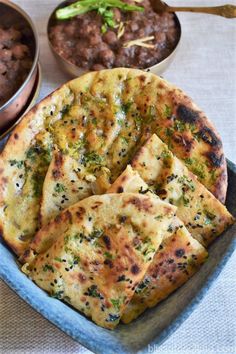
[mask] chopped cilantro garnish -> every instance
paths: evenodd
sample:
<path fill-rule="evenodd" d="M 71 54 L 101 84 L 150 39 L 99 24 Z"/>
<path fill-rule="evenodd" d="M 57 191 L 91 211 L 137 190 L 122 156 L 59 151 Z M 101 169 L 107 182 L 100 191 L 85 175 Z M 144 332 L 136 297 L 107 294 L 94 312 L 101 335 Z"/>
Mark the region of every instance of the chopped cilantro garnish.
<path fill-rule="evenodd" d="M 46 264 L 43 266 L 43 271 L 45 272 L 50 271 L 54 273 L 54 269 L 52 265 Z"/>
<path fill-rule="evenodd" d="M 128 102 L 122 104 L 121 107 L 122 111 L 126 114 L 128 113 L 133 103 L 132 101 L 128 101 Z"/>
<path fill-rule="evenodd" d="M 55 188 L 54 186 L 54 191 L 57 193 L 65 192 L 66 191 L 66 187 L 61 183 L 56 183 Z"/>
<path fill-rule="evenodd" d="M 63 297 L 64 291 L 62 290 L 60 290 L 55 292 L 50 296 L 57 299 L 62 299 Z"/>
<path fill-rule="evenodd" d="M 20 169 L 21 168 L 24 166 L 24 161 L 20 160 L 9 160 L 9 162 L 11 166 L 15 166 Z"/>
<path fill-rule="evenodd" d="M 184 176 L 179 177 L 177 181 L 181 184 L 183 184 L 183 185 L 188 187 L 191 191 L 195 191 L 195 186 L 193 181 L 190 177 L 188 180 L 187 176 L 184 175 Z"/>
<path fill-rule="evenodd" d="M 143 119 L 141 116 L 137 115 L 135 115 L 134 119 L 136 127 L 138 130 L 140 129 L 142 125 Z"/>
<path fill-rule="evenodd" d="M 128 144 L 129 140 L 125 137 L 121 136 L 122 143 L 123 142 L 126 144 Z"/>
<path fill-rule="evenodd" d="M 68 113 L 70 108 L 70 105 L 66 104 L 68 105 L 63 106 L 60 112 L 61 112 L 62 116 L 62 117 Z"/>
<path fill-rule="evenodd" d="M 41 196 L 42 192 L 43 183 L 45 178 L 45 176 L 39 173 L 34 173 L 32 176 L 33 193 L 33 196 L 38 198 L 39 197 Z"/>
<path fill-rule="evenodd" d="M 99 292 L 96 285 L 92 285 L 92 286 L 88 288 L 86 293 L 85 294 L 85 295 L 90 296 L 96 298 L 96 297 L 102 299 L 103 299 L 103 297 Z"/>
<path fill-rule="evenodd" d="M 81 162 L 85 167 L 87 164 L 92 165 L 101 165 L 103 162 L 103 157 L 97 154 L 93 151 L 92 152 L 88 152 L 84 154 L 81 160 Z"/>
<path fill-rule="evenodd" d="M 122 304 L 122 303 L 121 299 L 112 299 L 110 300 L 112 304 L 115 309 L 115 310 L 120 311 L 120 307 Z"/>
<path fill-rule="evenodd" d="M 165 117 L 169 118 L 171 116 L 172 112 L 171 107 L 165 104 L 164 113 Z"/>
<path fill-rule="evenodd" d="M 155 216 L 154 219 L 157 220 L 162 220 L 163 219 L 163 215 L 157 215 L 159 216 Z"/>
<path fill-rule="evenodd" d="M 183 160 L 187 165 L 191 166 L 190 169 L 193 173 L 201 179 L 203 179 L 205 178 L 204 165 L 201 163 L 195 158 L 187 158 Z"/>

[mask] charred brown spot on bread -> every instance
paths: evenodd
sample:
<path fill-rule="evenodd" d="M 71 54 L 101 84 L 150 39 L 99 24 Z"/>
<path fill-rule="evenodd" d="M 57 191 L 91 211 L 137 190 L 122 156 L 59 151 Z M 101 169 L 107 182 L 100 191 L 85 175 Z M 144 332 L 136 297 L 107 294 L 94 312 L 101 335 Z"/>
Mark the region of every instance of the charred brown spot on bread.
<path fill-rule="evenodd" d="M 16 141 L 19 137 L 20 136 L 16 133 L 14 133 L 14 137 Z"/>
<path fill-rule="evenodd" d="M 6 177 L 2 177 L 2 179 L 1 179 L 3 184 L 9 183 L 8 182 L 8 178 Z"/>
<path fill-rule="evenodd" d="M 72 215 L 70 211 L 68 210 L 66 210 L 64 214 L 65 216 L 65 220 L 69 220 L 70 223 L 72 223 Z"/>
<path fill-rule="evenodd" d="M 90 208 L 94 210 L 95 209 L 96 209 L 104 203 L 101 202 L 96 202 L 94 206 L 93 206 Z"/>
<path fill-rule="evenodd" d="M 162 189 L 158 190 L 157 188 L 156 192 L 161 199 L 165 199 L 167 195 L 167 191 L 164 189 Z"/>
<path fill-rule="evenodd" d="M 62 166 L 63 162 L 63 157 L 61 153 L 57 153 L 55 156 L 55 165 L 58 169 L 59 168 Z"/>
<path fill-rule="evenodd" d="M 124 190 L 123 187 L 119 186 L 117 189 L 117 193 L 123 193 Z"/>
<path fill-rule="evenodd" d="M 140 271 L 140 269 L 138 265 L 137 264 L 133 264 L 131 267 L 131 273 L 135 275 L 137 275 Z"/>
<path fill-rule="evenodd" d="M 0 168 L 0 173 L 1 175 L 4 171 L 4 169 L 2 168 Z"/>
<path fill-rule="evenodd" d="M 194 139 L 190 138 L 185 134 L 179 135 L 181 134 L 175 134 L 177 135 L 173 135 L 173 139 L 177 144 L 181 144 L 184 148 L 186 152 L 190 152 L 192 149 L 194 145 Z"/>
<path fill-rule="evenodd" d="M 78 278 L 80 282 L 81 283 L 85 283 L 87 279 L 85 275 L 81 273 L 78 274 Z"/>
<path fill-rule="evenodd" d="M 128 178 L 128 176 L 127 175 L 123 175 L 121 179 L 122 181 L 123 182 L 127 180 Z"/>
<path fill-rule="evenodd" d="M 23 259 L 27 258 L 30 254 L 31 250 L 30 249 L 26 249 L 22 256 L 22 260 Z"/>
<path fill-rule="evenodd" d="M 146 81 L 146 77 L 144 75 L 140 75 L 139 77 L 138 75 L 138 79 L 142 82 L 145 82 Z"/>
<path fill-rule="evenodd" d="M 177 109 L 176 114 L 177 112 L 177 118 L 181 120 L 186 123 L 195 123 L 199 118 L 199 113 L 186 106 L 182 104 L 180 104 Z"/>
<path fill-rule="evenodd" d="M 206 155 L 210 162 L 213 167 L 220 167 L 222 164 L 224 160 L 223 154 L 222 153 L 219 157 L 215 152 L 211 151 L 209 152 L 207 152 Z"/>
<path fill-rule="evenodd" d="M 143 210 L 145 211 L 149 211 L 153 205 L 149 198 L 143 198 L 141 199 L 137 197 L 133 197 L 128 200 L 127 204 L 133 204 L 139 211 Z"/>
<path fill-rule="evenodd" d="M 62 175 L 60 171 L 61 170 L 55 169 L 52 170 L 52 176 L 54 180 L 55 178 L 55 180 L 60 178 Z"/>
<path fill-rule="evenodd" d="M 85 210 L 83 207 L 79 207 L 76 211 L 76 215 L 78 219 L 82 219 L 82 218 L 86 211 Z"/>
<path fill-rule="evenodd" d="M 131 166 L 135 168 L 137 165 L 137 161 L 138 161 L 140 156 L 142 156 L 144 152 L 144 148 L 142 146 L 136 153 L 131 162 Z M 139 162 L 138 163 L 139 165 Z"/>
<path fill-rule="evenodd" d="M 221 141 L 219 139 L 213 131 L 213 130 L 207 127 L 203 127 L 199 132 L 198 134 L 202 140 L 211 146 L 216 147 L 221 147 L 222 145 Z"/>
<path fill-rule="evenodd" d="M 60 214 L 56 216 L 54 220 L 56 224 L 57 223 L 61 223 L 60 222 L 62 219 L 62 215 Z"/>

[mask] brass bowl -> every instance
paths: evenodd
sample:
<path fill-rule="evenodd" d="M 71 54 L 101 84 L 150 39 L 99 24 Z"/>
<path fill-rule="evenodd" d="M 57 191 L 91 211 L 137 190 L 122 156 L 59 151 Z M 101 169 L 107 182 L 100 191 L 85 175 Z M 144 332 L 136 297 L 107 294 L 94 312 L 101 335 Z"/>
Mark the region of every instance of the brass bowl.
<path fill-rule="evenodd" d="M 49 37 L 49 30 L 52 24 L 55 20 L 55 13 L 58 9 L 63 7 L 69 3 L 68 1 L 63 1 L 54 9 L 49 18 L 47 26 L 47 33 L 49 45 L 51 50 L 55 57 L 57 62 L 62 69 L 73 77 L 77 77 L 89 71 L 82 68 L 72 63 L 66 59 L 61 56 L 55 49 L 52 44 Z M 181 36 L 181 25 L 179 20 L 176 14 L 174 12 L 174 17 L 176 24 L 176 26 L 179 30 L 179 37 L 177 43 L 175 47 L 169 55 L 164 59 L 158 63 L 150 67 L 143 69 L 145 71 L 149 71 L 157 75 L 161 75 L 169 66 L 172 63 L 177 51 L 179 47 Z"/>
<path fill-rule="evenodd" d="M 0 129 L 1 131 L 7 127 L 14 121 L 25 106 L 30 96 L 36 80 L 37 73 L 37 69 L 39 57 L 39 49 L 38 38 L 36 30 L 34 25 L 29 16 L 19 7 L 13 3 L 7 0 L 0 0 L 0 21 L 1 25 L 8 26 L 14 25 L 19 23 L 27 29 L 27 42 L 33 55 L 33 63 L 28 75 L 22 85 L 18 89 L 12 97 L 0 107 Z"/>

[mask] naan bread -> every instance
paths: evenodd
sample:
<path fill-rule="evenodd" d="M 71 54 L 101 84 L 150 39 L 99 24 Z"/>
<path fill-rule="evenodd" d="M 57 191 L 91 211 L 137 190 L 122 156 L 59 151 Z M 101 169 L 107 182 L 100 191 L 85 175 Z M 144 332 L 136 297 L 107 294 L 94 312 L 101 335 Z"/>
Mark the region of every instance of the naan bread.
<path fill-rule="evenodd" d="M 202 245 L 207 246 L 230 225 L 234 222 L 234 219 L 223 204 L 222 204 L 207 190 L 179 159 L 175 157 L 165 144 L 154 134 L 142 147 L 137 153 L 132 161 L 132 167 L 139 172 L 140 175 L 152 190 L 163 200 L 177 206 L 177 215 L 184 223 L 188 230 L 194 238 L 198 240 Z"/>
<path fill-rule="evenodd" d="M 34 249 L 35 255 L 31 259 L 29 265 L 23 268 L 28 274 L 40 287 L 48 292 L 53 296 L 64 300 L 93 320 L 97 324 L 106 328 L 113 329 L 118 323 L 128 303 L 132 297 L 135 289 L 144 276 L 156 252 L 174 217 L 176 208 L 152 196 L 140 195 L 136 193 L 123 193 L 121 194 L 110 194 L 99 196 L 94 196 L 84 199 L 66 210 L 38 232 L 35 238 Z M 45 239 L 48 239 L 46 243 L 42 244 Z"/>
<path fill-rule="evenodd" d="M 146 308 L 155 306 L 159 302 L 164 299 L 175 290 L 186 282 L 199 268 L 206 259 L 208 254 L 204 247 L 201 246 L 197 240 L 193 239 L 182 222 L 176 217 L 170 227 L 169 231 L 163 238 L 162 242 L 151 263 L 143 279 L 136 289 L 132 298 L 125 310 L 122 316 L 122 321 L 127 324 L 138 317 Z M 152 192 L 148 189 L 148 185 L 144 182 L 138 173 L 129 166 L 125 170 L 112 185 L 107 192 L 110 193 L 124 193 L 128 192 L 139 193 L 150 195 Z"/>
<path fill-rule="evenodd" d="M 40 187 L 37 192 L 37 197 L 32 191 L 36 186 L 35 178 L 28 177 L 28 189 L 27 196 L 24 190 L 24 186 L 18 182 L 18 175 L 28 176 L 28 166 L 27 152 L 33 147 L 39 136 L 44 137 L 42 145 L 46 145 L 47 138 L 52 142 L 46 147 L 51 157 L 53 148 L 81 163 L 86 169 L 89 175 L 102 166 L 111 171 L 110 179 L 112 183 L 123 171 L 132 157 L 144 132 L 147 128 L 152 133 L 156 133 L 169 147 L 198 177 L 203 184 L 221 201 L 225 200 L 227 184 L 226 164 L 220 139 L 214 128 L 204 114 L 183 92 L 162 79 L 150 73 L 132 69 L 117 68 L 115 69 L 89 73 L 64 85 L 45 99 L 29 112 L 13 132 L 0 158 L 0 176 L 1 180 L 0 199 L 0 226 L 5 240 L 19 256 L 27 248 L 31 239 L 39 225 L 39 206 L 41 187 L 48 168 L 49 161 L 45 161 L 44 154 L 39 154 L 37 158 L 39 164 L 44 166 L 40 174 Z M 27 198 L 28 193 L 31 197 Z"/>
<path fill-rule="evenodd" d="M 168 237 L 163 239 L 162 243 L 153 260 L 145 276 L 136 289 L 131 301 L 126 308 L 121 320 L 125 323 L 129 323 L 139 316 L 145 309 L 153 307 L 158 303 L 165 298 L 182 285 L 194 274 L 206 260 L 208 255 L 207 251 L 201 246 L 197 240 L 193 239 L 183 224 L 176 226 L 175 232 Z"/>
<path fill-rule="evenodd" d="M 103 194 L 106 189 L 110 187 L 109 179 L 110 171 L 103 166 L 92 173 L 87 171 L 83 165 L 68 155 L 66 155 L 57 150 L 53 152 L 53 157 L 45 178 L 43 186 L 42 199 L 40 210 L 41 227 L 46 224 L 63 210 L 81 200 L 93 194 Z"/>

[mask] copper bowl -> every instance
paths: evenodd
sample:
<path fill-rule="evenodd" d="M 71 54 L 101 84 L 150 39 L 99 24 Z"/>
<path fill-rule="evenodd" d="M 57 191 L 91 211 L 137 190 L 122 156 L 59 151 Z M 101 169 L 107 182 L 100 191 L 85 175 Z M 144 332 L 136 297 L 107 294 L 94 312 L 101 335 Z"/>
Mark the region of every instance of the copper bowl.
<path fill-rule="evenodd" d="M 88 70 L 82 68 L 72 63 L 64 58 L 56 51 L 51 42 L 49 36 L 49 30 L 51 26 L 55 21 L 55 12 L 59 9 L 72 2 L 67 0 L 61 3 L 54 9 L 49 18 L 47 28 L 47 34 L 50 48 L 56 59 L 59 65 L 64 71 L 68 73 L 73 77 L 77 77 L 87 72 Z M 172 63 L 177 51 L 179 47 L 181 36 L 181 25 L 179 20 L 176 14 L 174 12 L 174 17 L 176 26 L 179 30 L 179 35 L 178 40 L 175 47 L 169 55 L 164 59 L 158 63 L 150 67 L 143 69 L 145 71 L 149 71 L 157 75 L 161 75 L 169 66 Z"/>
<path fill-rule="evenodd" d="M 0 0 L 0 24 L 5 26 L 9 26 L 14 25 L 20 23 L 20 25 L 27 29 L 27 43 L 32 51 L 33 63 L 28 75 L 22 85 L 18 89 L 12 97 L 0 107 L 0 129 L 1 131 L 7 127 L 9 127 L 9 124 L 13 123 L 25 106 L 30 96 L 36 80 L 37 73 L 37 69 L 39 57 L 39 49 L 38 38 L 36 30 L 34 25 L 30 18 L 21 8 L 7 0 Z"/>

